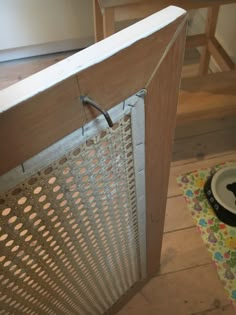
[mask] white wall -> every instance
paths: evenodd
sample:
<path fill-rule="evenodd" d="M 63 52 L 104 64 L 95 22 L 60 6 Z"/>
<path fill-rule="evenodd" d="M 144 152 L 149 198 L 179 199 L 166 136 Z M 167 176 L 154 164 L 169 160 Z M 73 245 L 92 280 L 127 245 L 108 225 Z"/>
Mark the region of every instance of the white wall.
<path fill-rule="evenodd" d="M 218 20 L 216 35 L 219 41 L 231 57 L 236 61 L 236 4 L 230 4 L 232 5 L 228 5 L 222 6 L 220 12 Z"/>
<path fill-rule="evenodd" d="M 92 0 L 0 0 L 0 58 L 7 53 L 10 56 L 12 52 L 19 53 L 23 51 L 27 52 L 27 48 L 32 51 L 43 50 L 50 50 L 56 42 L 56 49 L 66 50 L 68 48 L 70 49 L 81 48 L 89 44 L 93 41 L 93 27 L 92 4 Z"/>

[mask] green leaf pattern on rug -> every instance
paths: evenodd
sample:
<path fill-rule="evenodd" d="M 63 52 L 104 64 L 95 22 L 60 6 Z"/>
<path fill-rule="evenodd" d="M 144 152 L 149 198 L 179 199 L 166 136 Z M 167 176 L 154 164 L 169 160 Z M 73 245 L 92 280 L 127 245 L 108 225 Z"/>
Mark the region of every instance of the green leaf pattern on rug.
<path fill-rule="evenodd" d="M 236 253 L 234 252 L 230 252 L 229 255 L 230 259 L 225 261 L 227 262 L 227 263 L 230 267 L 231 268 L 235 268 L 236 266 Z"/>
<path fill-rule="evenodd" d="M 215 166 L 215 167 L 197 170 L 178 176 L 177 181 L 184 194 L 185 199 L 198 228 L 199 228 L 203 240 L 206 245 L 217 268 L 218 273 L 228 294 L 229 297 L 236 306 L 236 228 L 226 225 L 217 218 L 206 198 L 203 190 L 204 184 L 208 177 L 212 175 L 216 171 L 221 168 L 230 165 L 236 165 L 236 162 L 227 162 Z"/>

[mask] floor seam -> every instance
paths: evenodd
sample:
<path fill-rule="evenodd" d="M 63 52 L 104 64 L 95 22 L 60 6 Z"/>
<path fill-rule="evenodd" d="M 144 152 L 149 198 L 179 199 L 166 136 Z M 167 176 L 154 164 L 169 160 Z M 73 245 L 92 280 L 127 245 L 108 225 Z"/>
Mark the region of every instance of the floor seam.
<path fill-rule="evenodd" d="M 193 225 L 186 227 L 181 228 L 174 230 L 168 231 L 164 231 L 163 235 L 164 233 L 164 235 L 167 234 L 174 233 L 180 231 L 187 230 L 192 228 L 196 228 L 196 225 L 193 224 Z"/>
<path fill-rule="evenodd" d="M 163 273 L 159 273 L 153 276 L 153 278 L 156 278 L 161 276 L 165 276 L 167 275 L 176 273 L 181 272 L 183 271 L 192 269 L 197 268 L 204 266 L 210 265 L 214 264 L 212 262 L 209 262 L 201 264 L 198 265 L 185 268 L 176 270 Z"/>

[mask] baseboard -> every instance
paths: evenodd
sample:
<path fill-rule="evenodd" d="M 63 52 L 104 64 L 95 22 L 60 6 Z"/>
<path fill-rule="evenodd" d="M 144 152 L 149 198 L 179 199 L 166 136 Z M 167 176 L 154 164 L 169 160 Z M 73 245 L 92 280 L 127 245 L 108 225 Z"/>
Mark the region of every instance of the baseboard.
<path fill-rule="evenodd" d="M 65 40 L 61 41 L 51 42 L 46 43 L 37 45 L 22 47 L 11 49 L 4 50 L 0 50 L 0 62 L 7 61 L 24 58 L 54 53 L 80 49 L 84 48 L 94 43 L 94 38 L 92 37 L 88 37 L 90 38 L 81 38 Z"/>

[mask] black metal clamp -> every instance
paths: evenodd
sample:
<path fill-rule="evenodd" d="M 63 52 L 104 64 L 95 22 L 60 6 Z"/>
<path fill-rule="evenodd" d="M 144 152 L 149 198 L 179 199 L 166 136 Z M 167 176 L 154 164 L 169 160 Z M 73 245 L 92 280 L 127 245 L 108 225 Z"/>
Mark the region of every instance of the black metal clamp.
<path fill-rule="evenodd" d="M 114 124 L 108 112 L 103 109 L 102 108 L 101 106 L 87 96 L 80 96 L 80 98 L 83 104 L 86 105 L 90 105 L 96 109 L 101 113 L 102 113 L 105 118 L 107 122 L 109 127 L 113 127 L 114 125 Z"/>

